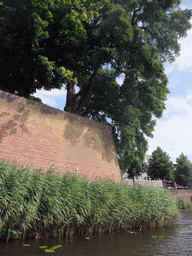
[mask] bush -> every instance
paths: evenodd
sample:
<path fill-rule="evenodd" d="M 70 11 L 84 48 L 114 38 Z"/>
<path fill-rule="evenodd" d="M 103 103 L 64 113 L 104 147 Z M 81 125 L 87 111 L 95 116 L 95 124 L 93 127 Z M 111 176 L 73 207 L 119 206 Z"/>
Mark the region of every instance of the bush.
<path fill-rule="evenodd" d="M 60 175 L 53 171 L 43 172 L 40 170 L 33 170 L 26 167 L 20 167 L 0 162 L 0 238 L 3 239 L 33 237 L 63 236 L 86 235 L 107 231 L 110 232 L 118 229 L 132 227 L 141 227 L 147 225 L 163 224 L 177 213 L 177 207 L 176 200 L 166 191 L 159 188 L 135 186 L 129 186 L 124 183 L 118 183 L 106 180 L 107 181 L 96 180 L 91 182 L 78 176 L 74 176 L 66 174 Z"/>
<path fill-rule="evenodd" d="M 184 200 L 179 198 L 180 199 L 177 199 L 178 210 L 179 209 L 192 209 L 192 203 L 189 203 Z"/>

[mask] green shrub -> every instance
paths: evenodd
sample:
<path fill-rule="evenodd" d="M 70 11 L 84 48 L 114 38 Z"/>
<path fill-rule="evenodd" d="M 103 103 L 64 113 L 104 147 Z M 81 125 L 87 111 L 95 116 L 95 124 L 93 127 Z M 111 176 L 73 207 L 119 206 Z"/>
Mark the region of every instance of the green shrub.
<path fill-rule="evenodd" d="M 184 200 L 179 198 L 180 199 L 177 199 L 178 210 L 179 209 L 192 209 L 192 203 L 189 203 Z"/>
<path fill-rule="evenodd" d="M 28 237 L 70 236 L 79 235 L 88 235 L 106 231 L 110 232 L 118 229 L 132 227 L 141 227 L 147 225 L 163 224 L 171 218 L 177 213 L 177 204 L 175 199 L 166 191 L 160 188 L 135 186 L 129 186 L 124 183 L 118 183 L 111 181 L 107 181 L 95 180 L 91 182 L 78 176 L 68 175 L 69 174 L 60 175 L 53 171 L 44 172 L 14 165 L 10 165 L 4 162 L 0 162 L 0 238 L 4 239 Z"/>

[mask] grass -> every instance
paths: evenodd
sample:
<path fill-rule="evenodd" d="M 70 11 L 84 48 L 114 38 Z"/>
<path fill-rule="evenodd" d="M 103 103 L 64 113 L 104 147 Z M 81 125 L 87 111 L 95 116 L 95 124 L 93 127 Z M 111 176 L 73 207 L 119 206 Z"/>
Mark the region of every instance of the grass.
<path fill-rule="evenodd" d="M 184 200 L 179 198 L 178 200 L 177 198 L 177 203 L 178 209 L 182 210 L 183 209 L 188 209 L 192 210 L 192 203 L 187 202 Z"/>
<path fill-rule="evenodd" d="M 161 225 L 168 221 L 177 214 L 177 205 L 176 201 L 169 193 L 169 192 L 159 188 L 135 186 L 129 186 L 123 183 L 118 183 L 106 180 L 107 181 L 96 180 L 91 182 L 78 176 L 74 176 L 66 174 L 62 176 L 51 170 L 45 173 L 40 170 L 34 170 L 27 167 L 21 167 L 3 162 L 0 162 L 0 239 L 13 239 L 51 237 L 65 237 L 79 235 L 89 236 L 96 233 L 103 232 L 111 232 L 115 230 L 139 227 Z"/>

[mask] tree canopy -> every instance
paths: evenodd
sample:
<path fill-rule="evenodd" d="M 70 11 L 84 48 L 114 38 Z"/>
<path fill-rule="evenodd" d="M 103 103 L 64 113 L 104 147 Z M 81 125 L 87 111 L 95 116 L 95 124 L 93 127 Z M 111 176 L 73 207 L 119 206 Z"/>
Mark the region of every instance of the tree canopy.
<path fill-rule="evenodd" d="M 53 88 L 61 88 L 64 83 L 68 92 L 64 110 L 106 123 L 112 126 L 121 168 L 126 169 L 132 164 L 137 162 L 138 166 L 143 159 L 147 148 L 147 137 L 151 137 L 155 124 L 155 118 L 160 118 L 164 110 L 166 97 L 169 92 L 167 86 L 168 82 L 163 66 L 163 61 L 174 61 L 180 50 L 178 39 L 187 35 L 187 30 L 191 28 L 190 19 L 192 15 L 190 10 L 180 10 L 180 0 L 118 0 L 114 1 L 110 0 L 78 0 L 74 1 L 68 0 L 46 0 L 42 1 L 32 0 L 3 0 L 0 6 L 0 60 L 1 80 L 0 89 L 29 98 L 38 89 L 43 88 L 49 90 Z M 118 84 L 116 79 L 123 75 L 122 84 Z"/>
<path fill-rule="evenodd" d="M 82 22 L 87 22 L 97 14 L 97 10 L 101 7 L 101 4 L 94 0 L 88 1 L 83 1 L 79 0 L 73 1 L 69 0 L 65 1 L 61 0 L 46 0 L 42 1 L 36 0 L 5 0 L 0 2 L 0 59 L 1 81 L 0 88 L 11 93 L 16 93 L 27 98 L 38 89 L 43 88 L 49 90 L 53 88 L 61 88 L 63 84 L 69 81 L 77 81 L 73 74 L 74 68 L 67 69 L 68 56 L 64 56 L 64 48 L 70 56 L 73 50 L 73 45 L 78 46 L 80 50 L 82 43 L 87 40 L 86 32 Z"/>
<path fill-rule="evenodd" d="M 147 171 L 149 176 L 153 179 L 172 180 L 174 179 L 173 169 L 174 169 L 173 163 L 170 160 L 170 158 L 166 152 L 162 152 L 164 151 L 159 147 L 157 147 L 157 148 L 154 152 L 153 150 L 152 156 L 149 160 L 148 171 Z"/>
<path fill-rule="evenodd" d="M 192 163 L 187 159 L 189 158 L 182 153 L 181 154 L 176 160 L 177 164 L 177 167 L 175 173 L 175 180 L 177 184 L 184 186 L 191 186 L 192 184 Z"/>

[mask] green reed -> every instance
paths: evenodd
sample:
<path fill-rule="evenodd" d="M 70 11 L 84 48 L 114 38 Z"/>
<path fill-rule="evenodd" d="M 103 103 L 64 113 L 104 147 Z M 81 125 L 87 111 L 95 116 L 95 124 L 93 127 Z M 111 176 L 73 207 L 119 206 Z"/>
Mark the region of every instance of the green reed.
<path fill-rule="evenodd" d="M 178 209 L 182 210 L 185 209 L 192 210 L 192 203 L 191 202 L 187 202 L 184 200 L 180 198 L 178 198 L 177 201 Z"/>
<path fill-rule="evenodd" d="M 62 237 L 80 235 L 89 235 L 101 232 L 111 232 L 115 230 L 139 227 L 162 225 L 177 214 L 177 205 L 176 201 L 168 192 L 160 188 L 136 186 L 129 186 L 123 183 L 118 183 L 108 180 L 104 181 L 98 180 L 91 182 L 78 176 L 66 174 L 60 175 L 53 171 L 44 172 L 41 170 L 34 170 L 27 167 L 21 167 L 0 161 L 0 239 L 43 237 L 52 237 L 57 236 Z"/>

